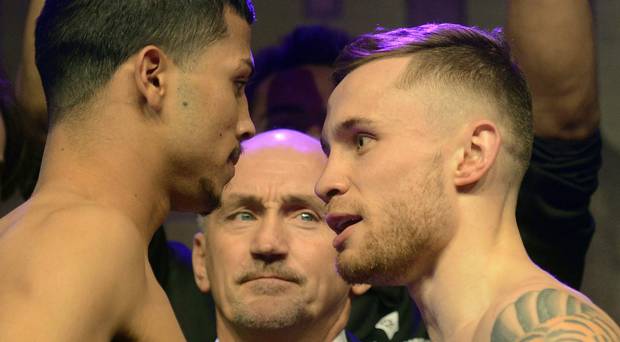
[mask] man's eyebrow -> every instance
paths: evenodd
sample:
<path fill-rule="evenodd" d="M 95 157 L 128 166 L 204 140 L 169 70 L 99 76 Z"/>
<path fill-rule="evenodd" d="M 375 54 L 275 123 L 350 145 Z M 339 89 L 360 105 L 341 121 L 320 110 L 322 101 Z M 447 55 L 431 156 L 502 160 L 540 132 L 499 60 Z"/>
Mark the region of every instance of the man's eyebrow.
<path fill-rule="evenodd" d="M 264 206 L 262 200 L 257 196 L 249 194 L 234 193 L 227 196 L 223 201 L 222 209 L 229 210 L 238 207 L 243 207 L 248 208 L 254 210 L 263 210 Z"/>
<path fill-rule="evenodd" d="M 296 194 L 292 194 L 283 196 L 283 208 L 294 206 L 298 206 L 307 207 L 316 211 L 322 216 L 325 214 L 326 207 L 324 203 L 320 200 L 318 196 L 314 195 Z"/>
<path fill-rule="evenodd" d="M 321 201 L 319 197 L 313 194 L 312 195 L 300 194 L 291 194 L 283 196 L 283 202 L 288 203 L 305 204 L 310 205 L 314 207 L 323 208 L 325 207 L 324 203 Z"/>
<path fill-rule="evenodd" d="M 373 125 L 373 121 L 369 119 L 365 118 L 351 118 L 342 122 L 336 127 L 335 131 L 337 135 L 352 130 L 358 126 L 364 126 Z"/>
<path fill-rule="evenodd" d="M 337 125 L 334 131 L 334 136 L 341 139 L 350 135 L 354 131 L 358 130 L 358 126 L 372 127 L 375 125 L 374 121 L 366 118 L 358 117 L 354 117 L 346 120 L 338 124 Z M 330 146 L 326 138 L 325 130 L 324 130 L 320 140 L 322 149 L 325 154 L 329 157 L 330 151 Z"/>
<path fill-rule="evenodd" d="M 254 74 L 255 70 L 255 68 L 253 60 L 250 58 L 244 58 L 240 60 L 240 64 L 239 68 L 248 67 L 250 70 L 250 74 L 249 72 L 248 78 L 252 76 Z"/>

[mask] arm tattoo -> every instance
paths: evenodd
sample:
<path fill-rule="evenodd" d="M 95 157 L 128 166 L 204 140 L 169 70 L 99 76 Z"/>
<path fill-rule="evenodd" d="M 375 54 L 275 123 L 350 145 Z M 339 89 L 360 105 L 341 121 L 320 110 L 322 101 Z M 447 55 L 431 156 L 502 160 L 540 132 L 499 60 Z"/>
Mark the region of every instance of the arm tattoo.
<path fill-rule="evenodd" d="M 491 334 L 491 342 L 515 342 L 561 341 L 572 342 L 586 341 L 615 342 L 620 341 L 620 333 L 616 324 L 598 310 L 567 292 L 551 288 L 540 291 L 531 291 L 524 294 L 505 308 L 498 316 L 493 326 Z"/>

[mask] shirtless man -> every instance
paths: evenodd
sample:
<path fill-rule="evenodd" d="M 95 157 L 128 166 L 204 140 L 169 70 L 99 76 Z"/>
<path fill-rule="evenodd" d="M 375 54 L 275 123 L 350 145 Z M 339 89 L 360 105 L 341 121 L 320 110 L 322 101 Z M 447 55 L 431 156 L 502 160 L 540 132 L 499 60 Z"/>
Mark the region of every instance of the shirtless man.
<path fill-rule="evenodd" d="M 513 341 L 571 338 L 578 340 L 620 340 L 620 329 L 610 318 L 584 296 L 559 282 L 530 261 L 520 240 L 515 214 L 518 188 L 530 158 L 532 139 L 531 101 L 525 81 L 511 61 L 506 45 L 497 35 L 457 25 L 440 24 L 366 35 L 347 47 L 341 57 L 337 74 L 340 81 L 329 101 L 327 118 L 323 131 L 324 149 L 330 157 L 315 190 L 328 204 L 327 222 L 338 234 L 333 243 L 338 252 L 337 265 L 340 274 L 349 282 L 382 285 L 404 284 L 420 309 L 431 338 L 437 341 Z"/>
<path fill-rule="evenodd" d="M 232 178 L 241 140 L 254 134 L 254 127 L 249 117 L 243 87 L 253 69 L 250 48 L 250 28 L 254 15 L 250 1 L 122 1 L 77 0 L 73 1 L 47 1 L 37 24 L 36 41 L 37 61 L 48 104 L 50 125 L 40 176 L 32 198 L 0 220 L 0 341 L 102 341 L 117 340 L 180 341 L 184 339 L 166 296 L 156 281 L 147 260 L 147 244 L 171 209 L 208 212 L 217 207 L 223 186 Z"/>
<path fill-rule="evenodd" d="M 325 206 L 312 189 L 326 161 L 318 140 L 299 132 L 288 130 L 273 130 L 258 135 L 243 143 L 244 153 L 240 158 L 235 177 L 223 192 L 222 207 L 201 220 L 204 233 L 197 234 L 194 239 L 193 258 L 194 273 L 197 285 L 204 292 L 211 291 L 216 305 L 217 334 L 219 341 L 358 341 L 355 337 L 344 331 L 351 309 L 351 296 L 363 293 L 368 285 L 349 285 L 338 275 L 333 265 L 336 254 L 330 243 L 336 235 L 324 222 Z"/>

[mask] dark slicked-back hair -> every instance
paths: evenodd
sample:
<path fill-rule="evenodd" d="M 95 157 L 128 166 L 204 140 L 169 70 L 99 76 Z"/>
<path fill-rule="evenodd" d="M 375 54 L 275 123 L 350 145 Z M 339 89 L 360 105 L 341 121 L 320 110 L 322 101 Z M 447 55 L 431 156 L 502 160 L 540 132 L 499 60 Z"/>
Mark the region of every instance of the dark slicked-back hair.
<path fill-rule="evenodd" d="M 468 89 L 497 105 L 500 120 L 508 130 L 509 135 L 505 141 L 504 147 L 514 158 L 520 167 L 520 176 L 524 174 L 530 159 L 533 138 L 531 97 L 522 73 L 511 58 L 510 50 L 499 29 L 489 32 L 476 28 L 452 24 L 429 24 L 411 28 L 402 28 L 363 35 L 347 46 L 337 60 L 334 79 L 338 83 L 354 70 L 362 65 L 378 59 L 416 55 L 416 60 L 402 76 L 402 87 L 412 87 L 415 82 L 429 77 L 445 84 Z"/>
<path fill-rule="evenodd" d="M 62 118 L 62 112 L 85 102 L 108 81 L 119 66 L 145 46 L 152 44 L 161 48 L 181 65 L 210 44 L 225 36 L 227 29 L 224 17 L 226 5 L 249 23 L 253 23 L 255 16 L 251 0 L 47 0 L 37 23 L 35 44 L 36 50 L 36 60 L 46 95 L 51 124 Z"/>

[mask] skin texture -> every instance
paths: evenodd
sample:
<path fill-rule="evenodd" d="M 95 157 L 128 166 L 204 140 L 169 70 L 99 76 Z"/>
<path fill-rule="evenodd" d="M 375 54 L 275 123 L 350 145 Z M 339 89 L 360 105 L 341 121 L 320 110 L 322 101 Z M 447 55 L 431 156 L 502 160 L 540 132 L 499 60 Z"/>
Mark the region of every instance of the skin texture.
<path fill-rule="evenodd" d="M 171 208 L 209 211 L 215 203 L 207 201 L 217 197 L 234 172 L 234 159 L 229 157 L 241 140 L 253 134 L 254 128 L 249 118 L 242 87 L 250 72 L 250 26 L 227 8 L 225 15 L 229 34 L 198 53 L 193 60 L 194 73 L 178 65 L 156 46 L 146 46 L 121 65 L 110 80 L 82 110 L 87 111 L 80 119 L 61 121 L 49 131 L 39 180 L 31 199 L 0 220 L 0 266 L 3 270 L 0 288 L 0 341 L 38 340 L 55 341 L 108 341 L 119 336 L 146 341 L 184 341 L 183 336 L 166 297 L 151 271 L 147 256 L 148 242 Z M 197 127 L 203 135 L 192 134 Z M 208 69 L 210 78 L 203 79 Z"/>
<path fill-rule="evenodd" d="M 571 294 L 575 303 L 582 305 L 589 314 L 579 316 L 553 308 L 554 302 L 543 301 L 554 320 L 549 322 L 540 316 L 533 328 L 554 336 L 564 334 L 569 319 L 578 318 L 597 334 L 602 334 L 597 326 L 604 324 L 608 327 L 607 336 L 618 340 L 618 328 L 603 312 L 582 295 L 566 287 L 530 262 L 520 239 L 515 214 L 519 175 L 514 175 L 514 163 L 504 146 L 504 127 L 498 118 L 496 105 L 474 93 L 461 89 L 457 91 L 440 82 L 420 82 L 407 89 L 395 86 L 407 66 L 416 67 L 416 56 L 388 58 L 367 63 L 346 76 L 330 97 L 327 118 L 323 131 L 323 145 L 330 158 L 316 186 L 316 192 L 328 205 L 327 223 L 340 234 L 334 241 L 338 254 L 338 271 L 349 281 L 366 281 L 374 285 L 406 285 L 420 310 L 432 340 L 464 341 L 498 339 L 506 331 L 521 333 L 520 338 L 531 331 L 520 331 L 505 322 L 498 323 L 493 336 L 495 322 L 505 320 L 507 309 L 530 291 L 558 293 L 559 297 Z M 354 224 L 346 223 L 351 216 Z M 457 292 L 453 284 L 459 284 Z"/>
<path fill-rule="evenodd" d="M 230 26 L 229 37 L 208 48 L 208 53 L 198 60 L 172 80 L 173 85 L 178 87 L 178 92 L 173 92 L 170 100 L 162 103 L 162 109 L 175 114 L 161 120 L 170 120 L 166 137 L 166 152 L 172 160 L 172 175 L 182 175 L 174 181 L 177 185 L 172 201 L 177 203 L 177 210 L 207 212 L 213 209 L 217 203 L 208 204 L 212 200 L 220 196 L 223 187 L 234 175 L 234 166 L 231 160 L 231 155 L 239 154 L 239 141 L 248 138 L 254 134 L 254 127 L 249 118 L 247 100 L 244 93 L 244 86 L 252 72 L 253 64 L 249 46 L 250 42 L 249 28 L 240 17 L 231 14 L 230 18 L 236 25 Z M 196 203 L 208 205 L 205 207 L 196 207 Z"/>
<path fill-rule="evenodd" d="M 618 338 L 617 329 L 612 321 L 591 303 L 583 301 L 580 296 L 568 293 L 559 289 L 549 288 L 538 291 L 529 291 L 519 296 L 517 300 L 506 307 L 501 311 L 493 325 L 491 336 L 491 342 L 516 341 L 570 340 L 581 341 L 586 340 L 613 341 Z"/>
<path fill-rule="evenodd" d="M 316 139 L 291 130 L 277 130 L 264 133 L 244 143 L 244 153 L 240 159 L 235 176 L 223 194 L 223 206 L 204 219 L 204 233 L 197 234 L 194 241 L 193 258 L 196 281 L 202 291 L 211 291 L 216 304 L 218 338 L 222 341 L 291 341 L 330 341 L 344 329 L 350 309 L 350 292 L 352 288 L 339 277 L 332 266 L 337 252 L 330 246 L 335 235 L 324 221 L 324 205 L 313 191 L 313 186 L 325 163 L 325 158 Z M 367 287 L 354 286 L 358 294 Z"/>
<path fill-rule="evenodd" d="M 422 115 L 432 109 L 423 96 L 406 96 L 406 92 L 395 87 L 400 74 L 392 72 L 386 77 L 369 82 L 369 75 L 382 74 L 395 68 L 402 69 L 409 60 L 396 58 L 365 66 L 339 85 L 331 96 L 329 104 L 330 115 L 324 127 L 324 135 L 330 146 L 327 150 L 331 159 L 316 188 L 318 193 L 326 200 L 330 191 L 342 195 L 329 200 L 328 207 L 331 215 L 360 215 L 363 220 L 340 233 L 341 241 L 335 247 L 339 250 L 338 263 L 339 272 L 349 281 L 369 281 L 384 285 L 398 283 L 411 276 L 412 268 L 421 273 L 426 266 L 420 261 L 415 268 L 400 260 L 423 259 L 434 253 L 435 245 L 443 242 L 451 220 L 451 214 L 444 205 L 445 176 L 442 167 L 443 152 L 434 148 L 442 145 L 438 135 L 427 133 L 433 124 Z M 407 158 L 401 158 L 403 151 L 407 151 Z M 408 108 L 407 117 L 403 108 Z"/>

